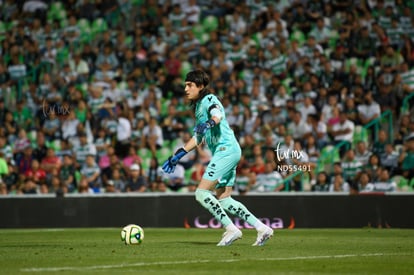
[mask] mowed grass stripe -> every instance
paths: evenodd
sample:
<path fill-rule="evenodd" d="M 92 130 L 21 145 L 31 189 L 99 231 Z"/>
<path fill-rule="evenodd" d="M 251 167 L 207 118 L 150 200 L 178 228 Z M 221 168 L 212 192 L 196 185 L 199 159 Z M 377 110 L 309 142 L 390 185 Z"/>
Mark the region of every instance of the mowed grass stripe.
<path fill-rule="evenodd" d="M 225 263 L 238 262 L 243 260 L 241 259 L 229 259 L 225 260 L 219 260 L 215 261 L 211 260 L 203 260 L 181 261 L 159 262 L 152 262 L 146 263 L 142 262 L 126 264 L 112 265 L 98 265 L 94 266 L 74 267 L 61 267 L 47 268 L 49 267 L 41 268 L 25 268 L 20 270 L 23 272 L 46 272 L 69 271 L 83 271 L 87 270 L 108 269 L 123 268 L 145 266 L 168 265 L 179 265 L 211 263 Z M 334 255 L 307 256 L 291 257 L 272 258 L 256 259 L 252 259 L 252 261 L 281 261 L 304 260 L 327 259 L 343 258 L 358 257 L 370 257 L 393 256 L 406 256 L 409 254 L 394 254 L 374 253 L 372 254 L 356 254 Z"/>

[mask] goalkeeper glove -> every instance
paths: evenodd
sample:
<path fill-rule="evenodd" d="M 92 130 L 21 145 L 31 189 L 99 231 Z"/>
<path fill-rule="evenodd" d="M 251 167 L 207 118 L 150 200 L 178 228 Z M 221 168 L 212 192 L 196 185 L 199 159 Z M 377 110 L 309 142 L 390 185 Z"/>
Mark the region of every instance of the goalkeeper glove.
<path fill-rule="evenodd" d="M 175 154 L 167 159 L 164 163 L 162 167 L 162 170 L 167 173 L 173 173 L 177 164 L 178 164 L 178 161 L 188 153 L 184 148 L 181 148 L 177 150 Z"/>
<path fill-rule="evenodd" d="M 216 124 L 216 122 L 212 119 L 209 120 L 204 123 L 201 123 L 195 126 L 197 127 L 194 128 L 194 132 L 199 135 L 204 135 L 207 131 L 209 129 L 215 126 Z"/>

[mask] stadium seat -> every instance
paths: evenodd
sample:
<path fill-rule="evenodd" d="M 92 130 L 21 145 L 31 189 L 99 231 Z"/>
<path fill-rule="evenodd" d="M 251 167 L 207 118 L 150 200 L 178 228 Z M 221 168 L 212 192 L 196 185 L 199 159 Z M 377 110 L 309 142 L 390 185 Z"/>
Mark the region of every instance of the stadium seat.
<path fill-rule="evenodd" d="M 78 20 L 77 25 L 79 27 L 80 33 L 80 42 L 89 42 L 91 39 L 91 29 L 90 24 L 88 20 L 84 18 L 82 18 Z"/>
<path fill-rule="evenodd" d="M 202 40 L 202 35 L 203 35 L 205 31 L 202 25 L 200 24 L 195 24 L 192 28 L 192 32 L 196 38 L 200 41 Z"/>
<path fill-rule="evenodd" d="M 141 148 L 137 151 L 137 155 L 142 159 L 143 165 L 147 165 L 147 167 L 149 167 L 149 163 L 152 157 L 151 151 L 149 149 L 145 148 Z"/>
<path fill-rule="evenodd" d="M 37 138 L 36 132 L 37 131 L 33 130 L 28 133 L 28 137 L 30 141 L 33 148 L 37 147 L 36 146 Z"/>
<path fill-rule="evenodd" d="M 258 36 L 258 35 L 257 31 L 256 33 L 252 34 L 251 39 L 256 43 L 256 47 L 259 47 L 260 45 L 260 40 Z"/>
<path fill-rule="evenodd" d="M 81 173 L 80 172 L 76 170 L 75 173 L 75 179 L 78 184 L 79 184 L 81 177 Z"/>
<path fill-rule="evenodd" d="M 333 163 L 340 161 L 340 159 L 339 150 L 335 148 L 335 147 L 331 145 L 328 145 L 321 149 L 320 159 L 319 157 L 317 168 L 317 172 L 325 171 L 333 165 Z"/>
<path fill-rule="evenodd" d="M 77 21 L 77 26 L 79 27 L 80 31 L 84 31 L 89 32 L 90 30 L 90 25 L 89 21 L 85 18 L 82 18 Z"/>
<path fill-rule="evenodd" d="M 157 150 L 156 154 L 156 158 L 160 161 L 163 161 L 167 159 L 172 155 L 172 151 L 168 147 L 164 147 Z"/>
<path fill-rule="evenodd" d="M 218 29 L 218 23 L 219 25 L 218 18 L 212 15 L 210 15 L 206 17 L 202 20 L 202 23 L 204 31 L 209 32 L 210 32 L 214 31 Z"/>
<path fill-rule="evenodd" d="M 191 63 L 187 61 L 183 61 L 181 64 L 181 66 L 180 73 L 182 78 L 185 79 L 185 77 L 189 71 L 190 72 L 192 69 L 192 65 Z"/>
<path fill-rule="evenodd" d="M 185 170 L 184 176 L 184 180 L 185 184 L 187 184 L 191 181 L 191 177 L 194 170 L 195 169 L 192 168 Z"/>
<path fill-rule="evenodd" d="M 66 19 L 67 13 L 64 6 L 61 2 L 53 2 L 50 7 L 50 8 L 47 13 L 47 19 L 50 21 L 56 20 L 54 19 L 61 20 Z"/>
<path fill-rule="evenodd" d="M 396 176 L 391 179 L 397 184 L 398 191 L 407 191 L 411 188 L 410 187 L 408 179 L 405 178 L 401 176 Z"/>
<path fill-rule="evenodd" d="M 306 39 L 305 35 L 302 31 L 298 29 L 294 29 L 290 35 L 289 40 L 291 41 L 296 40 L 299 44 L 299 46 L 301 46 L 305 43 Z"/>
<path fill-rule="evenodd" d="M 96 18 L 92 23 L 91 29 L 92 35 L 96 36 L 95 35 L 103 32 L 107 30 L 108 30 L 108 26 L 106 22 L 103 18 Z"/>
<path fill-rule="evenodd" d="M 360 125 L 356 125 L 358 126 L 355 126 L 353 137 L 353 146 L 355 146 L 359 141 L 363 141 L 367 143 L 368 143 L 369 132 L 368 129 L 365 128 Z"/>
<path fill-rule="evenodd" d="M 409 184 L 410 189 L 411 191 L 414 190 L 414 178 L 412 178 Z"/>
<path fill-rule="evenodd" d="M 168 109 L 169 103 L 170 105 L 170 100 L 164 97 L 162 97 L 161 100 L 161 108 L 160 115 L 163 116 L 167 115 Z"/>
<path fill-rule="evenodd" d="M 174 150 L 177 146 L 178 142 L 178 138 L 176 139 L 174 139 L 170 141 L 169 147 L 172 153 Z"/>
<path fill-rule="evenodd" d="M 141 169 L 145 171 L 149 169 L 151 160 L 151 158 L 146 158 L 144 159 L 143 157 L 141 165 Z"/>
<path fill-rule="evenodd" d="M 7 33 L 7 28 L 6 24 L 2 21 L 0 21 L 0 41 L 3 41 L 5 37 L 6 31 Z"/>
<path fill-rule="evenodd" d="M 332 49 L 336 47 L 336 43 L 339 37 L 338 31 L 334 29 L 332 30 L 331 31 L 329 37 L 329 43 L 328 41 L 329 47 L 330 48 Z"/>
<path fill-rule="evenodd" d="M 56 55 L 56 59 L 58 63 L 58 64 L 62 65 L 64 62 L 68 60 L 69 56 L 69 49 L 67 47 L 63 47 L 58 50 Z"/>
<path fill-rule="evenodd" d="M 146 2 L 143 0 L 132 0 L 131 3 L 133 6 L 141 6 Z"/>
<path fill-rule="evenodd" d="M 290 95 L 292 94 L 291 85 L 292 81 L 293 83 L 293 79 L 289 77 L 286 78 L 282 80 L 282 85 L 284 85 L 288 94 Z"/>

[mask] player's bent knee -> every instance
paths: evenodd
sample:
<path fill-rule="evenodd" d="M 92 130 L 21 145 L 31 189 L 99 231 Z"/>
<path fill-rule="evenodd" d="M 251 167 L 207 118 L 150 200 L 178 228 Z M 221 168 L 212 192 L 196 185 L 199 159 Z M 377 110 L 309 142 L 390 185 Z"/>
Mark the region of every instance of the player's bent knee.
<path fill-rule="evenodd" d="M 201 203 L 205 197 L 207 190 L 197 188 L 195 192 L 195 197 L 197 201 Z"/>

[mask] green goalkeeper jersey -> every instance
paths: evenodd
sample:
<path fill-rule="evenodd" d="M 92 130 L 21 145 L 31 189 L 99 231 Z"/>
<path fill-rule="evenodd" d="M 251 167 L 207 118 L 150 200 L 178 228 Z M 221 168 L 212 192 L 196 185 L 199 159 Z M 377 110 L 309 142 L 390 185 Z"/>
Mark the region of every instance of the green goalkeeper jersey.
<path fill-rule="evenodd" d="M 214 94 L 209 94 L 196 103 L 195 113 L 196 121 L 196 125 L 203 123 L 207 121 L 212 118 L 212 113 L 219 111 L 221 116 L 221 120 L 219 124 L 207 131 L 204 137 L 196 134 L 197 142 L 199 144 L 204 140 L 213 154 L 218 150 L 224 150 L 229 149 L 235 147 L 239 147 L 238 141 L 236 139 L 233 131 L 230 127 L 227 121 L 223 106 L 219 100 Z"/>

